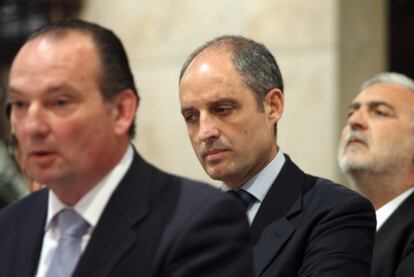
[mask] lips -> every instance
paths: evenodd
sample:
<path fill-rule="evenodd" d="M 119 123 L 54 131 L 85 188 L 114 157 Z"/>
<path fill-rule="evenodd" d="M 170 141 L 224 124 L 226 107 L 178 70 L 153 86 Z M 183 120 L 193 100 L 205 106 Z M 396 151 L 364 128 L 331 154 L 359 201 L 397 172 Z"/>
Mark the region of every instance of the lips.
<path fill-rule="evenodd" d="M 226 153 L 230 151 L 226 149 L 211 149 L 207 151 L 203 154 L 203 158 L 207 161 L 214 161 L 223 158 Z"/>
<path fill-rule="evenodd" d="M 363 141 L 358 139 L 352 139 L 348 140 L 348 141 L 347 145 L 356 144 L 361 144 L 365 145 L 367 144 Z"/>
<path fill-rule="evenodd" d="M 41 164 L 47 164 L 53 161 L 56 155 L 56 153 L 51 151 L 41 150 L 37 150 L 35 151 L 31 151 L 28 157 L 31 162 L 33 162 Z"/>
<path fill-rule="evenodd" d="M 358 133 L 350 133 L 348 136 L 347 141 L 346 139 L 345 149 L 349 149 L 348 148 L 353 151 L 355 151 L 361 148 L 369 148 L 367 141 L 364 136 Z"/>

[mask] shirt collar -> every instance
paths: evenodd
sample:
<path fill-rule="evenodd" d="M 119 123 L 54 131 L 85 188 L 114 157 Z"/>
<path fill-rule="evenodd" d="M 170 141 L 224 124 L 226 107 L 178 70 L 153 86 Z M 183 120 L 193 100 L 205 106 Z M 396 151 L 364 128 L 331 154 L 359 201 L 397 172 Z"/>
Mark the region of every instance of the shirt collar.
<path fill-rule="evenodd" d="M 391 215 L 400 205 L 406 198 L 408 198 L 414 190 L 414 187 L 407 190 L 384 205 L 377 210 L 376 211 L 377 225 L 376 230 L 378 231 L 380 228 Z"/>
<path fill-rule="evenodd" d="M 267 193 L 274 181 L 278 175 L 286 160 L 285 156 L 283 154 L 280 149 L 275 157 L 269 164 L 253 177 L 244 184 L 241 188 L 247 191 L 254 196 L 255 196 L 258 202 L 262 202 Z M 227 191 L 232 189 L 223 183 L 221 187 L 223 191 Z"/>
<path fill-rule="evenodd" d="M 132 163 L 133 157 L 133 149 L 131 145 L 129 145 L 127 150 L 120 162 L 96 185 L 75 204 L 72 208 L 76 211 L 90 224 L 92 228 L 95 227 L 102 213 L 112 194 L 129 168 Z M 68 206 L 62 203 L 52 190 L 49 190 L 48 207 L 47 220 L 46 218 L 45 230 L 49 230 L 53 217 Z"/>

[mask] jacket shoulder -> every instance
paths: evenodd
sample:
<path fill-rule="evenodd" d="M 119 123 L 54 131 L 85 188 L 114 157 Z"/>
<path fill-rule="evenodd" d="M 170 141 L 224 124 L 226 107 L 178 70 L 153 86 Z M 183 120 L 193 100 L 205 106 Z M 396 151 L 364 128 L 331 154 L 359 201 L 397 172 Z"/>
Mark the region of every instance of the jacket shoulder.
<path fill-rule="evenodd" d="M 31 216 L 44 213 L 47 204 L 48 190 L 43 188 L 42 190 L 35 192 L 29 194 L 23 198 L 7 206 L 0 210 L 0 225 L 5 226 L 1 223 L 6 221 L 8 226 L 11 222 L 18 223 L 22 221 L 29 216 Z"/>
<path fill-rule="evenodd" d="M 313 186 L 304 196 L 310 202 L 317 201 L 321 205 L 331 208 L 348 202 L 351 203 L 359 203 L 369 209 L 373 211 L 373 207 L 370 201 L 357 192 L 343 185 L 334 182 L 330 180 L 319 177 L 313 177 L 317 179 L 316 180 Z"/>

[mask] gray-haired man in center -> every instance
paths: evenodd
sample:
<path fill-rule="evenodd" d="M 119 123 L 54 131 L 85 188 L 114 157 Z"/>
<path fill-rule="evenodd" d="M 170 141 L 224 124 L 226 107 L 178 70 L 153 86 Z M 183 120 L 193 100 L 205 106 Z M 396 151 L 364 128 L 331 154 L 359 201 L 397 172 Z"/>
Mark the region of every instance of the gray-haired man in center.
<path fill-rule="evenodd" d="M 343 131 L 338 153 L 339 165 L 354 187 L 370 200 L 376 209 L 377 221 L 377 231 L 373 257 L 372 276 L 378 277 L 407 276 L 414 277 L 414 130 L 414 81 L 406 76 L 399 73 L 380 73 L 364 83 L 360 92 L 349 106 L 347 123 Z"/>

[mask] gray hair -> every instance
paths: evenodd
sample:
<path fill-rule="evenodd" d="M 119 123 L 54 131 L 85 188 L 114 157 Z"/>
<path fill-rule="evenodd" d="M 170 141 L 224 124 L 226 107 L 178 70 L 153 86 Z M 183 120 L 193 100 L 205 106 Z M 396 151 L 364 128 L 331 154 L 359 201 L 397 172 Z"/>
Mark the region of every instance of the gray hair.
<path fill-rule="evenodd" d="M 371 78 L 363 83 L 361 87 L 362 90 L 374 84 L 381 83 L 386 83 L 398 85 L 402 86 L 414 92 L 414 80 L 403 74 L 394 72 L 384 72 L 376 75 Z"/>
<path fill-rule="evenodd" d="M 414 93 L 414 80 L 403 74 L 394 72 L 384 72 L 376 75 L 364 82 L 361 87 L 361 90 L 365 89 L 370 86 L 376 84 L 381 83 L 385 83 L 398 85 L 406 88 L 412 92 Z M 413 118 L 412 122 L 411 127 L 414 133 L 414 106 L 413 108 Z"/>
<path fill-rule="evenodd" d="M 245 83 L 254 93 L 260 110 L 263 111 L 263 102 L 264 98 L 269 91 L 274 88 L 278 88 L 283 92 L 284 88 L 283 79 L 278 65 L 275 58 L 267 48 L 262 44 L 242 36 L 228 35 L 224 35 L 207 42 L 192 52 L 183 65 L 179 77 L 179 82 L 180 82 L 190 63 L 200 54 L 209 49 L 223 49 L 231 53 L 232 61 L 236 69 L 242 77 Z"/>

